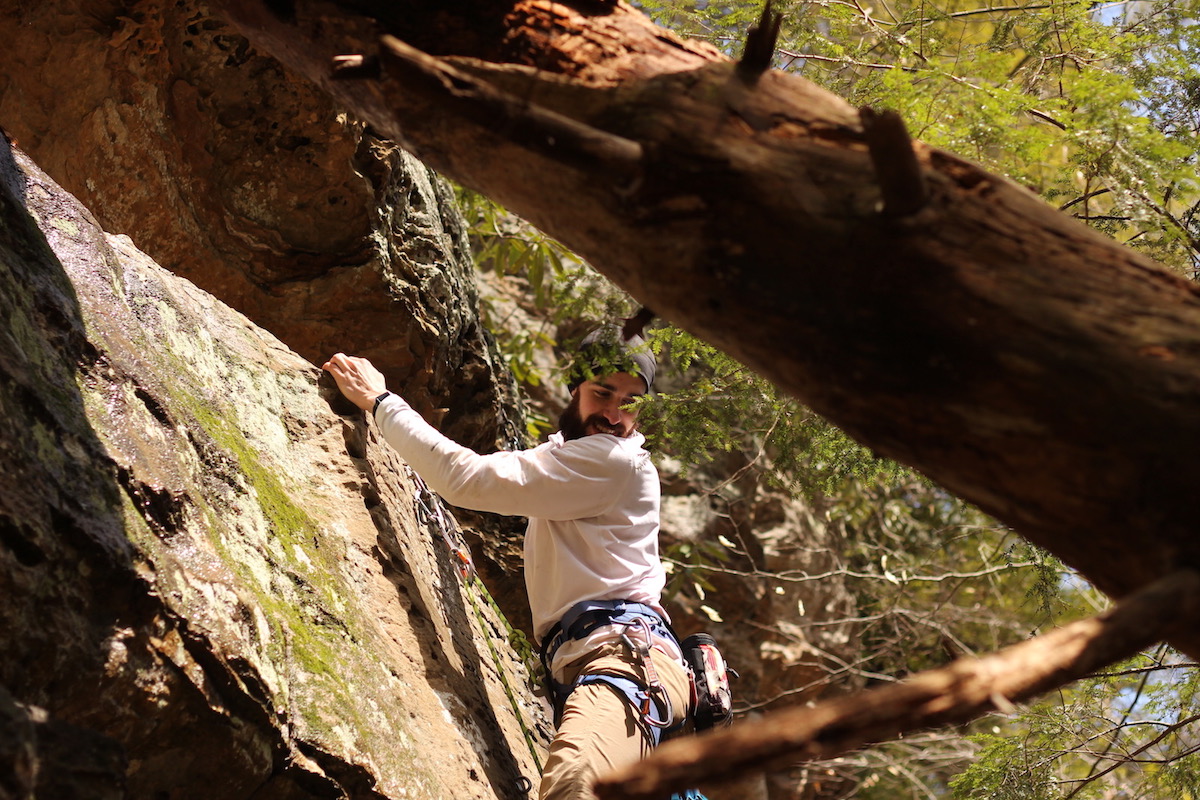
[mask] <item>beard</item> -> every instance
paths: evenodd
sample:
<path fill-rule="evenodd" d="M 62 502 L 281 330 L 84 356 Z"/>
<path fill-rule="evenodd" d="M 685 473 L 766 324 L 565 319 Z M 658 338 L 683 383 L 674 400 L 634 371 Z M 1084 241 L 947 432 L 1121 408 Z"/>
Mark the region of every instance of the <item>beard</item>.
<path fill-rule="evenodd" d="M 568 405 L 563 411 L 558 421 L 559 429 L 566 441 L 580 439 L 586 436 L 598 433 L 607 433 L 624 439 L 633 433 L 633 427 L 627 428 L 619 424 L 613 425 L 606 420 L 602 414 L 593 414 L 586 419 L 582 418 L 579 409 L 579 395 L 576 391 Z"/>

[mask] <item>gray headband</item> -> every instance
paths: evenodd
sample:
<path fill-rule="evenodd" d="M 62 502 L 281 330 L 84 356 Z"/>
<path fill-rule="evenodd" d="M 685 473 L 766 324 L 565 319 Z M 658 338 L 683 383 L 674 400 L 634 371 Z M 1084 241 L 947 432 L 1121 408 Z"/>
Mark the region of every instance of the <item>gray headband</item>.
<path fill-rule="evenodd" d="M 637 334 L 625 340 L 618 325 L 608 324 L 589 333 L 581 342 L 568 383 L 568 389 L 573 391 L 583 381 L 614 372 L 625 372 L 642 377 L 648 392 L 652 387 L 657 367 L 656 358 L 645 340 Z"/>

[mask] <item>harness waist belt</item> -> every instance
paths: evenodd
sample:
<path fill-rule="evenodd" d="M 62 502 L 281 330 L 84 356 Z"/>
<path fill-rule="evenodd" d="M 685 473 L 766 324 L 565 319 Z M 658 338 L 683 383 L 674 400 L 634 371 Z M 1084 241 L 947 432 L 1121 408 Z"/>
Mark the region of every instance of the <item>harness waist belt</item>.
<path fill-rule="evenodd" d="M 648 616 L 665 623 L 661 612 L 646 604 L 621 600 L 591 600 L 578 603 L 570 608 L 547 636 L 552 639 L 557 632 L 563 632 L 566 639 L 575 640 L 584 638 L 597 628 L 609 623 L 613 618 L 629 614 Z"/>
<path fill-rule="evenodd" d="M 584 638 L 597 629 L 605 625 L 622 621 L 630 622 L 639 617 L 648 617 L 653 621 L 652 629 L 677 641 L 677 637 L 660 612 L 649 605 L 625 600 L 586 600 L 574 605 L 548 630 L 541 643 L 540 656 L 547 670 L 558 647 L 565 642 Z"/>

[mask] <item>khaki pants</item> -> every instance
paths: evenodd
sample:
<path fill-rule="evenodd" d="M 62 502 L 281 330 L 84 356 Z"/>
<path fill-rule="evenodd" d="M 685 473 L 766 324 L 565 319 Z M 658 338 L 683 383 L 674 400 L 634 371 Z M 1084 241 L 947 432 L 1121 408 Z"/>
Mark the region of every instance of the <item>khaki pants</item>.
<path fill-rule="evenodd" d="M 566 702 L 562 719 L 550 748 L 539 792 L 539 800 L 595 800 L 591 786 L 597 778 L 643 758 L 650 752 L 651 746 L 638 723 L 638 712 L 624 695 L 606 684 L 581 686 L 574 690 Z M 644 684 L 647 679 L 624 644 L 615 643 L 603 646 L 570 664 L 565 670 L 565 680 L 572 684 L 580 674 L 604 673 L 623 676 Z M 674 724 L 681 722 L 688 709 L 690 691 L 687 673 L 682 665 L 656 649 L 652 649 L 650 654 L 662 685 L 668 693 L 674 713 Z"/>

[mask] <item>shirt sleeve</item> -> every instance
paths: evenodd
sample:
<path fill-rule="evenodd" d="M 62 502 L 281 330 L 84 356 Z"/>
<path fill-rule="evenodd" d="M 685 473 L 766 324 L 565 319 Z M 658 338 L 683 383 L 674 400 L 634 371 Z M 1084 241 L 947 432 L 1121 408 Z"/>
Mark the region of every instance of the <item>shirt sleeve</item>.
<path fill-rule="evenodd" d="M 527 451 L 501 452 L 481 455 L 450 440 L 426 422 L 401 398 L 392 394 L 381 402 L 374 416 L 384 438 L 436 493 L 450 504 L 481 511 L 554 520 L 581 519 L 600 515 L 618 502 L 639 466 L 636 454 L 628 451 L 617 437 L 601 434 L 557 445 L 549 444 Z"/>

